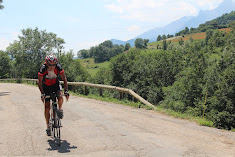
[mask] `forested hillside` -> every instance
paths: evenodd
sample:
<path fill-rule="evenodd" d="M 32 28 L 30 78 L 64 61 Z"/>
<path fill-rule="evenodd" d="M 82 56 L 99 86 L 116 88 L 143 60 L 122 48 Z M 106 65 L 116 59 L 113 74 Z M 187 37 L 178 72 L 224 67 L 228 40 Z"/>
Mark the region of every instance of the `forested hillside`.
<path fill-rule="evenodd" d="M 111 64 L 110 68 L 104 69 L 98 72 L 94 80 L 95 83 L 109 84 L 117 86 L 130 88 L 155 105 L 160 105 L 166 108 L 172 109 L 179 112 L 186 113 L 197 116 L 203 116 L 205 107 L 205 117 L 214 122 L 215 127 L 229 129 L 235 128 L 235 84 L 235 23 L 230 26 L 232 26 L 230 34 L 217 30 L 208 32 L 205 40 L 188 40 L 181 44 L 169 44 L 166 50 L 160 49 L 144 50 L 136 49 L 132 49 L 126 53 L 122 53 L 111 59 Z"/>
<path fill-rule="evenodd" d="M 228 14 L 229 13 L 222 15 L 222 16 L 210 21 L 205 22 L 207 23 L 201 24 L 200 24 L 198 28 L 190 28 L 190 30 L 187 26 L 184 30 L 182 30 L 174 35 L 176 36 L 180 36 L 188 34 L 196 33 L 205 32 L 208 30 L 213 29 L 213 30 L 217 29 L 226 28 L 230 27 L 230 24 L 235 21 L 235 11 L 232 11 L 232 12 Z"/>

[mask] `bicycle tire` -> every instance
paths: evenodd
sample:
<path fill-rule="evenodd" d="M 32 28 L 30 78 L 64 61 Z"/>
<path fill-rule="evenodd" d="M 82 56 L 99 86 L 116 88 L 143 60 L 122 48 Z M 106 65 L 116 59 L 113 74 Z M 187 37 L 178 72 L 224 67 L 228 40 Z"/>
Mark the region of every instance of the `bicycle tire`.
<path fill-rule="evenodd" d="M 59 117 L 57 120 L 58 127 L 57 128 L 57 139 L 59 147 L 61 143 L 60 136 L 60 128 L 61 126 L 60 122 L 61 124 Z"/>
<path fill-rule="evenodd" d="M 53 126 L 53 133 L 55 141 L 60 147 L 60 128 L 61 124 L 60 123 L 60 119 L 58 118 L 57 111 L 57 107 L 54 111 Z"/>

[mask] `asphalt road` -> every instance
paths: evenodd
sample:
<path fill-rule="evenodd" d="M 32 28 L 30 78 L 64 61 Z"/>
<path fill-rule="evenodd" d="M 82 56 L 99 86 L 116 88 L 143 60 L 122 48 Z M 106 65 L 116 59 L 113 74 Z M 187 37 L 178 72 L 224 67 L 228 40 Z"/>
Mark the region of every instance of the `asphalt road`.
<path fill-rule="evenodd" d="M 64 103 L 63 107 L 64 111 L 64 117 L 62 121 L 61 135 L 62 143 L 60 147 L 55 144 L 53 138 L 46 136 L 46 126 L 44 116 L 44 107 L 40 99 L 40 93 L 38 88 L 29 85 L 0 83 L 0 156 L 65 156 L 104 157 L 179 157 L 183 156 L 188 157 L 235 157 L 235 133 L 223 130 L 201 126 L 189 121 L 177 119 L 157 113 L 156 111 L 150 111 L 142 109 L 137 109 L 127 106 L 73 96 L 71 96 L 69 101 Z"/>

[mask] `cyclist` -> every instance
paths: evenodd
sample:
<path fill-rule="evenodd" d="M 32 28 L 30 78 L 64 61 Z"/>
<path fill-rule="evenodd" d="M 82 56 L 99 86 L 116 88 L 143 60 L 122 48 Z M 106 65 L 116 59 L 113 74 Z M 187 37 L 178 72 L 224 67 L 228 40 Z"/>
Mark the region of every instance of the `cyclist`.
<path fill-rule="evenodd" d="M 62 119 L 63 117 L 63 112 L 62 108 L 63 100 L 62 93 L 62 89 L 61 85 L 59 81 L 59 74 L 64 83 L 64 93 L 66 96 L 67 101 L 69 98 L 68 88 L 67 81 L 64 71 L 60 64 L 59 65 L 58 60 L 56 56 L 51 54 L 47 56 L 46 55 L 44 64 L 42 65 L 39 72 L 38 73 L 38 86 L 41 92 L 41 99 L 44 103 L 45 101 L 45 113 L 44 111 L 47 126 L 47 130 L 46 131 L 48 136 L 52 135 L 51 134 L 51 130 L 49 125 L 50 113 L 50 99 L 45 99 L 46 94 L 47 95 L 50 95 L 50 93 L 55 92 L 57 93 L 58 97 L 57 96 L 58 101 L 59 109 L 58 117 Z"/>

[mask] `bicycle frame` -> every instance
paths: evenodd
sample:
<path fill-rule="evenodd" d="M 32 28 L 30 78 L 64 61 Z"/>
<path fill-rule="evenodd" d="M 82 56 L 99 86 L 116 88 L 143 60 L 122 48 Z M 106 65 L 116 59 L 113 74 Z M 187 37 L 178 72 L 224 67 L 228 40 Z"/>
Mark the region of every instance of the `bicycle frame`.
<path fill-rule="evenodd" d="M 57 98 L 57 94 L 54 92 L 49 95 L 51 96 L 45 96 L 45 100 L 46 98 L 50 98 L 52 100 L 51 107 L 50 116 L 50 120 L 49 122 L 51 130 L 54 136 L 55 142 L 57 141 L 57 143 L 60 147 L 61 142 L 60 137 L 60 127 L 62 127 L 60 118 L 58 117 Z M 65 96 L 64 94 L 61 96 Z"/>

